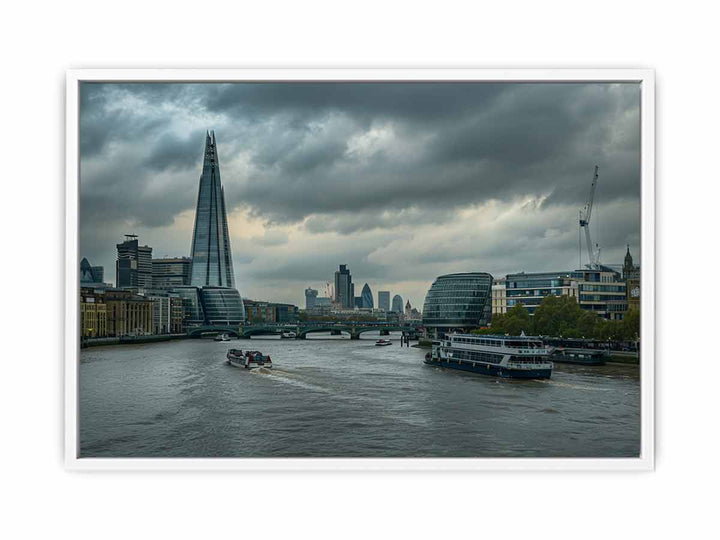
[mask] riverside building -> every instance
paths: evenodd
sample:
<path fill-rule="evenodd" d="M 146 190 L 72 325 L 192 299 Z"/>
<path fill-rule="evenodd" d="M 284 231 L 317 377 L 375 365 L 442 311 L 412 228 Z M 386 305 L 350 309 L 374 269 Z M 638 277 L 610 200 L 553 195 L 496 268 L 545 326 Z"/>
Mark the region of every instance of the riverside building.
<path fill-rule="evenodd" d="M 485 327 L 490 324 L 492 307 L 491 294 L 493 278 L 489 273 L 472 272 L 474 273 L 457 273 L 440 276 L 435 280 L 426 296 L 422 314 L 422 324 L 431 335 L 437 336 L 454 331 L 468 330 L 479 327 Z"/>
<path fill-rule="evenodd" d="M 80 293 L 80 336 L 86 338 L 107 337 L 107 305 L 103 294 L 91 288 L 82 287 Z"/>
<path fill-rule="evenodd" d="M 107 289 L 105 293 L 105 299 L 107 306 L 107 335 L 115 337 L 128 336 L 149 335 L 153 333 L 153 301 L 130 291 L 118 289 Z"/>
<path fill-rule="evenodd" d="M 506 280 L 505 278 L 493 279 L 492 292 L 492 314 L 503 314 L 507 312 Z"/>
<path fill-rule="evenodd" d="M 505 311 L 500 311 L 501 305 L 497 305 L 498 313 L 504 313 L 511 308 L 521 303 L 528 311 L 532 315 L 537 307 L 545 297 L 552 295 L 559 296 L 569 296 L 578 298 L 578 279 L 570 271 L 560 272 L 526 273 L 508 274 L 503 283 L 505 289 L 504 294 L 506 303 Z M 501 301 L 503 294 L 499 289 L 502 284 L 498 283 L 498 289 L 494 289 L 494 293 Z"/>

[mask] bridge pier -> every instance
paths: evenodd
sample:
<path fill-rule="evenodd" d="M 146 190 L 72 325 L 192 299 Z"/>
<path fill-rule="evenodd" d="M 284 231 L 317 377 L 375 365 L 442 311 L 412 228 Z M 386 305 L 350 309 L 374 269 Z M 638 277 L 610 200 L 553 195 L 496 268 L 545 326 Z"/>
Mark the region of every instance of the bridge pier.
<path fill-rule="evenodd" d="M 350 339 L 353 340 L 359 340 L 360 338 L 360 334 L 358 333 L 352 332 L 350 335 Z"/>

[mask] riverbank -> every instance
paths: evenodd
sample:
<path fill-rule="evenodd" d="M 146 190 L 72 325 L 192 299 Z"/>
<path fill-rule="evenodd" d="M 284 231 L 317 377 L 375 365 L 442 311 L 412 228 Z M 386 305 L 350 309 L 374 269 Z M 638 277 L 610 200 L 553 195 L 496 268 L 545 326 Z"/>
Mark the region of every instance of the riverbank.
<path fill-rule="evenodd" d="M 131 336 L 81 339 L 81 349 L 91 347 L 117 345 L 138 344 L 160 342 L 175 340 L 180 339 L 185 339 L 189 337 L 187 334 L 164 334 L 162 335 Z"/>

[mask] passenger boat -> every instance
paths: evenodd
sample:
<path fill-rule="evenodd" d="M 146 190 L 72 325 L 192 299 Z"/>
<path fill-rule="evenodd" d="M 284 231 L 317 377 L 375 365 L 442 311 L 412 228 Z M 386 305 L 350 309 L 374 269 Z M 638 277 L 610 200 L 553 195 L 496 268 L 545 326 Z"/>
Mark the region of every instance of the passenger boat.
<path fill-rule="evenodd" d="M 389 340 L 384 339 L 380 339 L 376 341 L 375 345 L 378 346 L 387 346 L 392 344 L 393 343 Z"/>
<path fill-rule="evenodd" d="M 439 341 L 432 342 L 432 352 L 426 353 L 425 360 L 426 364 L 507 378 L 544 379 L 551 377 L 553 365 L 548 359 L 548 353 L 540 339 L 536 337 L 524 336 L 479 335 L 467 334 L 452 334 Z"/>
<path fill-rule="evenodd" d="M 291 331 L 281 332 L 281 339 L 292 339 L 297 337 L 297 335 L 295 332 Z"/>
<path fill-rule="evenodd" d="M 554 347 L 548 346 L 548 358 L 554 362 L 596 366 L 605 365 L 608 353 L 603 350 L 578 348 Z"/>
<path fill-rule="evenodd" d="M 228 334 L 220 334 L 216 336 L 215 335 L 214 341 L 230 341 L 230 336 L 229 338 Z"/>
<path fill-rule="evenodd" d="M 263 367 L 268 368 L 272 368 L 272 362 L 269 355 L 264 355 L 258 351 L 243 351 L 239 349 L 229 349 L 227 355 L 227 360 L 228 364 L 238 368 L 251 369 Z"/>

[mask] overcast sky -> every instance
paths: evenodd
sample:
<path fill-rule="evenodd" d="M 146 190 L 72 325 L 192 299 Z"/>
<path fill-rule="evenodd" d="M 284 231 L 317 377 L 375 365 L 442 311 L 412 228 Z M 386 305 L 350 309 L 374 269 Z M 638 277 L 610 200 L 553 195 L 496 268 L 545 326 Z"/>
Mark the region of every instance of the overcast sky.
<path fill-rule="evenodd" d="M 127 232 L 139 235 L 141 243 L 153 247 L 153 256 L 189 256 L 205 131 L 215 129 L 227 207 L 237 286 L 243 297 L 291 302 L 304 307 L 304 287 L 311 286 L 323 292 L 341 262 L 349 265 L 358 294 L 367 281 L 377 302 L 377 290 L 389 290 L 421 309 L 427 289 L 438 274 L 484 270 L 499 278 L 510 272 L 568 270 L 578 268 L 578 211 L 588 198 L 594 165 L 601 167 L 590 231 L 602 248 L 601 263 L 621 264 L 627 243 L 639 263 L 640 213 L 640 86 L 636 84 L 410 83 L 132 84 L 92 84 L 82 84 L 80 120 L 80 256 L 105 267 L 105 281 L 115 282 L 115 247 Z M 588 263 L 583 237 L 582 264 Z"/>

